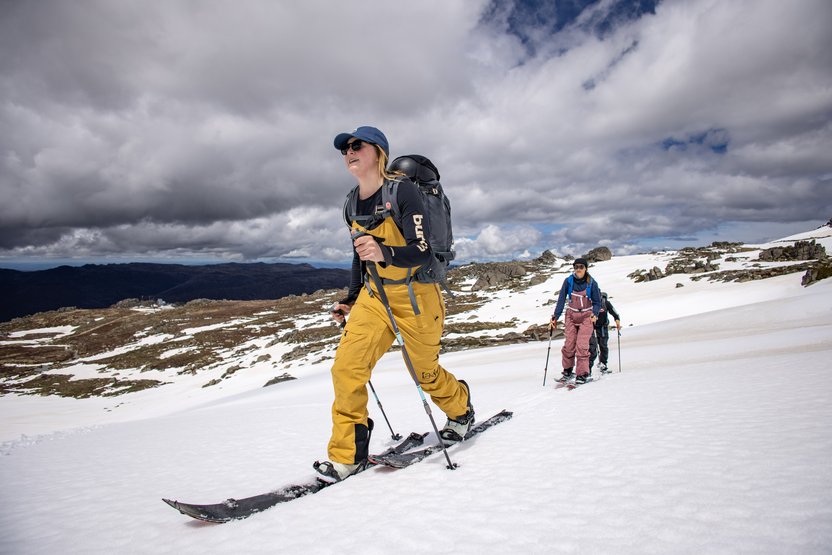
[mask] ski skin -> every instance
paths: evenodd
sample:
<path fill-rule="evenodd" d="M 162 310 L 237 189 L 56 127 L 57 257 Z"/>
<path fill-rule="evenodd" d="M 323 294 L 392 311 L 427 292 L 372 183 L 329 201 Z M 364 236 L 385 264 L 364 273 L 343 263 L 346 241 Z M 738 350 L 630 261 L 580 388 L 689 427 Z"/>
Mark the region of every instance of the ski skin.
<path fill-rule="evenodd" d="M 419 462 L 432 454 L 442 451 L 442 445 L 436 444 L 417 451 L 412 451 L 404 453 L 394 453 L 378 455 L 371 455 L 369 458 L 372 463 L 398 469 L 403 468 Z M 472 429 L 467 432 L 463 441 L 466 441 L 486 430 L 500 423 L 510 419 L 514 412 L 503 410 L 490 418 L 475 425 Z M 448 448 L 463 442 L 459 442 L 446 447 Z"/>
<path fill-rule="evenodd" d="M 581 385 L 595 381 L 599 381 L 603 375 L 613 373 L 611 372 L 601 372 L 601 376 L 597 377 L 590 376 L 588 380 L 584 384 L 580 384 L 575 382 L 564 381 L 560 379 L 556 380 L 554 388 L 559 389 L 565 388 L 571 391 L 577 388 Z"/>
<path fill-rule="evenodd" d="M 565 388 L 566 386 L 570 391 L 575 389 L 581 385 L 592 382 L 601 380 L 604 375 L 611 374 L 613 371 L 596 371 L 600 374 L 596 377 L 590 375 L 589 379 L 583 384 L 571 383 L 565 384 Z"/>
<path fill-rule="evenodd" d="M 576 389 L 582 385 L 585 385 L 592 382 L 597 380 L 597 378 L 595 378 L 590 375 L 587 379 L 587 381 L 583 383 L 571 382 L 566 384 L 566 388 L 571 391 L 575 389 Z"/>
<path fill-rule="evenodd" d="M 242 499 L 229 499 L 221 503 L 204 505 L 185 503 L 168 499 L 162 499 L 165 503 L 184 514 L 198 520 L 214 523 L 223 523 L 233 520 L 246 518 L 256 513 L 261 512 L 278 504 L 294 500 L 304 496 L 314 494 L 333 484 L 314 478 L 308 482 L 284 487 L 278 490 Z M 396 453 L 401 453 L 422 445 L 427 434 L 413 433 L 398 444 L 384 451 L 381 455 L 388 455 Z M 356 474 L 376 465 L 371 460 L 364 469 L 359 470 Z"/>

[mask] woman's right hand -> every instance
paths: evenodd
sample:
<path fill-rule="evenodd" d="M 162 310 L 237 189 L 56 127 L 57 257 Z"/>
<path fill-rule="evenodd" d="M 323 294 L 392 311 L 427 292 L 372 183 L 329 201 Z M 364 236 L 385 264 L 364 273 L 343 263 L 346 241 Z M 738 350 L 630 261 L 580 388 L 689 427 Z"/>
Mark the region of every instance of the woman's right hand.
<path fill-rule="evenodd" d="M 352 306 L 340 303 L 335 303 L 332 307 L 330 312 L 334 321 L 340 325 L 344 324 L 346 319 L 346 315 L 350 313 L 351 307 Z"/>

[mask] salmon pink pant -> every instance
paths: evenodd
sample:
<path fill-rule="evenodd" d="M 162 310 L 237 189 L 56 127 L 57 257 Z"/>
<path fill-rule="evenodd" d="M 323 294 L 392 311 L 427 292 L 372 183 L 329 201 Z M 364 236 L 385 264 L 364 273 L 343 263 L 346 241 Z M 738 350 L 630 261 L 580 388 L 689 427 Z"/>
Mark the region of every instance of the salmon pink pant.
<path fill-rule="evenodd" d="M 592 309 L 581 312 L 566 309 L 565 320 L 565 341 L 561 350 L 562 354 L 562 368 L 575 368 L 575 375 L 584 375 L 590 373 L 589 362 L 589 345 L 593 330 L 593 324 L 591 318 L 593 314 Z"/>

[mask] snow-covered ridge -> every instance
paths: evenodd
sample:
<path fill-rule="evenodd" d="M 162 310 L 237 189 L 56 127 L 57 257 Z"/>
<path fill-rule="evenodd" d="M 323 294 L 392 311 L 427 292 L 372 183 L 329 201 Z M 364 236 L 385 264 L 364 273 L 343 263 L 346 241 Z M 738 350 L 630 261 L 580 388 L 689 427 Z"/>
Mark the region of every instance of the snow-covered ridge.
<path fill-rule="evenodd" d="M 28 393 L 75 397 L 83 400 L 79 425 L 94 425 L 101 419 L 126 418 L 161 399 L 176 397 L 178 407 L 219 399 L 260 387 L 286 375 L 302 379 L 310 368 L 331 360 L 340 332 L 326 312 L 343 291 L 321 291 L 315 294 L 272 301 L 233 302 L 198 301 L 182 306 L 169 305 L 97 310 L 55 311 L 0 325 L 3 354 L 0 405 L 41 406 L 43 399 L 10 401 Z M 800 273 L 786 274 L 770 283 L 722 283 L 712 280 L 727 272 L 756 272 L 763 268 L 796 268 L 804 262 L 760 262 L 759 255 L 765 249 L 790 243 L 780 240 L 761 245 L 737 245 L 686 252 L 663 252 L 617 257 L 593 264 L 590 270 L 623 316 L 625 326 L 640 326 L 701 313 L 770 300 L 801 291 Z M 546 337 L 545 326 L 552 311 L 555 295 L 571 267 L 569 261 L 549 255 L 528 263 L 467 265 L 452 271 L 452 286 L 457 295 L 447 300 L 448 311 L 443 349 L 449 351 L 533 341 Z M 693 273 L 676 273 L 648 283 L 639 283 L 631 277 L 641 269 L 671 267 L 678 259 L 700 256 L 717 270 Z M 832 228 L 828 226 L 791 237 L 793 243 L 810 238 L 826 248 L 832 248 Z M 12 439 L 18 435 L 53 431 L 52 426 L 5 430 L 0 439 Z M 512 276 L 493 286 L 482 288 L 480 284 L 495 280 L 494 269 Z"/>
<path fill-rule="evenodd" d="M 199 526 L 161 503 L 162 496 L 193 502 L 214 502 L 261 493 L 311 476 L 311 462 L 326 456 L 332 398 L 328 358 L 291 367 L 297 379 L 263 389 L 263 381 L 277 370 L 269 361 L 246 363 L 268 352 L 290 349 L 279 338 L 299 338 L 324 323 L 304 315 L 305 329 L 270 328 L 261 306 L 224 315 L 213 305 L 215 323 L 235 321 L 233 326 L 205 332 L 226 334 L 256 326 L 269 331 L 245 344 L 228 344 L 229 361 L 208 372 L 231 373 L 216 386 L 202 388 L 208 374 L 174 374 L 167 385 L 112 397 L 72 398 L 7 394 L 0 398 L 0 473 L 9 502 L 0 505 L 0 553 L 90 553 L 157 552 L 334 553 L 349 549 L 367 553 L 827 553 L 832 542 L 830 440 L 832 371 L 832 279 L 802 287 L 800 272 L 750 282 L 695 281 L 683 274 L 638 284 L 626 276 L 634 270 L 663 262 L 669 254 L 615 257 L 590 268 L 621 314 L 625 327 L 620 337 L 612 334 L 610 363 L 615 372 L 573 392 L 551 388 L 560 367 L 560 339 L 449 352 L 440 356 L 444 367 L 469 383 L 479 419 L 505 408 L 515 412 L 512 420 L 449 452 L 458 469 L 450 472 L 439 456 L 402 471 L 371 470 L 309 498 L 298 499 L 245 520 L 220 526 Z M 464 323 L 469 315 L 519 326 L 548 320 L 552 294 L 566 274 L 555 271 L 541 283 L 487 291 L 481 304 L 451 316 Z M 390 351 L 374 369 L 373 382 L 393 428 L 401 434 L 430 429 L 423 408 L 398 352 Z M 376 453 L 392 443 L 382 416 L 372 401 L 368 409 L 377 423 L 370 449 Z M 135 327 L 145 337 L 180 335 L 178 327 Z M 166 354 L 192 340 L 156 344 Z"/>

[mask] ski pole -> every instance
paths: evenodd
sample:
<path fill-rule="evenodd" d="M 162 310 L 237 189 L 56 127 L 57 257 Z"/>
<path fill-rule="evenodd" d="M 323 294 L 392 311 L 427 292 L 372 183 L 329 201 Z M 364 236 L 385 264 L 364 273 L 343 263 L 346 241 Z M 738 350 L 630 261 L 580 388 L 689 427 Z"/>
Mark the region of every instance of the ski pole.
<path fill-rule="evenodd" d="M 373 386 L 371 381 L 368 381 L 368 384 L 373 394 L 385 420 L 391 433 L 391 438 L 394 440 L 398 440 L 403 439 L 401 435 L 394 432 L 387 416 Z"/>
<path fill-rule="evenodd" d="M 543 385 L 545 388 L 548 367 L 549 357 L 551 347 L 551 343 L 553 334 L 552 328 L 550 325 L 549 332 L 549 336 L 547 352 L 546 361 L 544 371 L 544 376 Z"/>
<path fill-rule="evenodd" d="M 620 341 L 621 333 L 619 328 L 617 331 L 618 355 L 619 361 L 619 373 L 621 373 L 621 354 Z"/>
<path fill-rule="evenodd" d="M 387 416 L 385 412 L 378 396 L 372 384 L 371 380 L 368 380 L 368 384 L 373 395 L 391 433 L 391 438 L 394 440 L 399 440 L 403 437 L 399 434 L 394 432 Z M 338 309 L 336 310 L 332 310 L 332 312 L 343 316 L 346 316 L 342 310 Z M 345 320 L 340 323 L 339 327 L 342 329 L 345 328 L 346 320 Z"/>
<path fill-rule="evenodd" d="M 379 296 L 385 308 L 397 341 L 401 348 L 403 358 L 406 366 L 416 386 L 423 403 L 424 408 L 428 416 L 434 431 L 439 439 L 439 444 L 443 452 L 448 463 L 447 468 L 452 470 L 456 468 L 456 464 L 452 462 L 449 456 L 445 445 L 440 435 L 423 390 L 414 369 L 402 336 L 398 327 L 381 280 L 374 262 L 367 262 L 367 266 L 377 290 Z M 361 234 L 354 234 L 353 239 L 357 238 Z"/>

